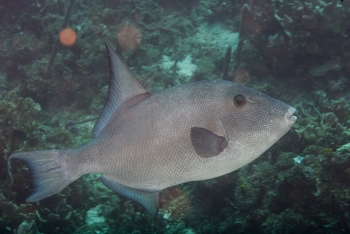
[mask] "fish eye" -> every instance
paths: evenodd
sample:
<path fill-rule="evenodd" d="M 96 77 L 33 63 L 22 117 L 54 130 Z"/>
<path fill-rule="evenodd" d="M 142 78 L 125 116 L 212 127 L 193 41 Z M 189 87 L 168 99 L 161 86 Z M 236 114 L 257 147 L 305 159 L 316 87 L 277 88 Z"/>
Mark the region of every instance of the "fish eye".
<path fill-rule="evenodd" d="M 233 102 L 236 107 L 243 107 L 241 106 L 245 105 L 246 101 L 245 97 L 241 94 L 236 95 L 233 99 Z"/>

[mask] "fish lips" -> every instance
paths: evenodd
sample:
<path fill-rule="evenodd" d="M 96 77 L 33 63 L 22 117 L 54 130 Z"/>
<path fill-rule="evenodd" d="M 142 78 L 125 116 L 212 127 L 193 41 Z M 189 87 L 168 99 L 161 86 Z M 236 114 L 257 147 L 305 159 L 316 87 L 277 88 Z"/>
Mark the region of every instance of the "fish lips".
<path fill-rule="evenodd" d="M 291 127 L 292 127 L 292 126 L 295 122 L 297 119 L 297 117 L 293 115 L 295 113 L 296 109 L 292 107 L 289 107 L 286 113 L 285 114 L 285 120 L 286 120 L 288 125 Z"/>

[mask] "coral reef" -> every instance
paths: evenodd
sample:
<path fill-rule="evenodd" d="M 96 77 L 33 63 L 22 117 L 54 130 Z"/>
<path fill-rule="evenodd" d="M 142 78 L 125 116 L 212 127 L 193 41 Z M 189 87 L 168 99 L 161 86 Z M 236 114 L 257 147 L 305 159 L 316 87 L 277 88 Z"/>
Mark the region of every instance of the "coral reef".
<path fill-rule="evenodd" d="M 350 228 L 350 211 L 348 202 L 350 198 L 350 106 L 349 102 L 350 44 L 350 2 L 333 0 L 282 0 L 224 1 L 220 0 L 136 1 L 76 1 L 66 24 L 77 33 L 77 43 L 68 47 L 58 43 L 54 61 L 49 62 L 55 43 L 64 22 L 68 1 L 18 1 L 4 0 L 0 5 L 0 61 L 0 144 L 0 233 L 276 233 L 342 233 Z M 149 216 L 143 208 L 128 199 L 113 193 L 98 181 L 99 175 L 85 175 L 60 193 L 36 203 L 28 203 L 24 200 L 31 192 L 31 180 L 27 167 L 18 160 L 8 161 L 9 155 L 15 151 L 41 149 L 59 149 L 79 147 L 91 140 L 91 129 L 104 104 L 108 85 L 108 69 L 104 46 L 105 41 L 113 44 L 139 80 L 151 91 L 196 80 L 230 78 L 264 92 L 296 107 L 298 119 L 292 130 L 256 161 L 237 171 L 213 180 L 187 183 L 161 192 L 161 210 L 156 218 Z M 232 56 L 238 47 L 239 57 Z"/>

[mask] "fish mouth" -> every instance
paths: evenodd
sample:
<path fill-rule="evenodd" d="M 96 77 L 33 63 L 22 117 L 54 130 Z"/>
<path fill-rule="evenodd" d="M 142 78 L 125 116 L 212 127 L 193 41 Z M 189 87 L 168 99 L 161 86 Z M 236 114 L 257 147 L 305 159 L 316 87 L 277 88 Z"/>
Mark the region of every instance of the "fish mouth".
<path fill-rule="evenodd" d="M 294 124 L 294 123 L 297 119 L 297 117 L 293 115 L 295 112 L 296 111 L 295 108 L 291 107 L 290 107 L 289 108 L 285 115 L 285 118 L 293 124 Z"/>

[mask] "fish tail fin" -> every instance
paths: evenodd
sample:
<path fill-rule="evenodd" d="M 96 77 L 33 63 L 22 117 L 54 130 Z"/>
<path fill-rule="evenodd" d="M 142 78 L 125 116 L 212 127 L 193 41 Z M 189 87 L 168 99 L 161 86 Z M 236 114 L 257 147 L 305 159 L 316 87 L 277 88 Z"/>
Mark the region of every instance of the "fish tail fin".
<path fill-rule="evenodd" d="M 69 156 L 69 151 L 51 150 L 42 150 L 44 151 L 39 151 L 21 152 L 11 155 L 10 159 L 19 159 L 24 161 L 27 165 L 31 173 L 33 181 L 34 186 L 34 190 L 32 194 L 25 200 L 28 202 L 35 202 L 55 194 L 61 191 L 77 178 L 76 176 L 71 176 L 66 167 L 64 161 L 65 156 Z"/>

